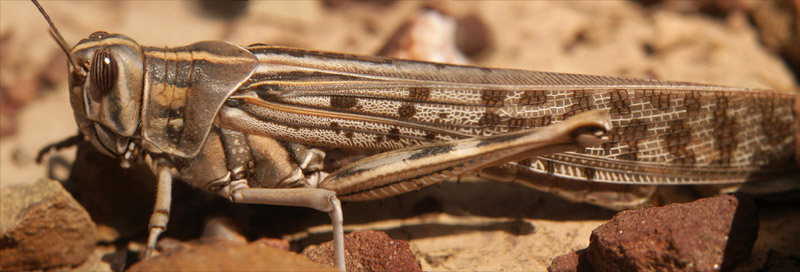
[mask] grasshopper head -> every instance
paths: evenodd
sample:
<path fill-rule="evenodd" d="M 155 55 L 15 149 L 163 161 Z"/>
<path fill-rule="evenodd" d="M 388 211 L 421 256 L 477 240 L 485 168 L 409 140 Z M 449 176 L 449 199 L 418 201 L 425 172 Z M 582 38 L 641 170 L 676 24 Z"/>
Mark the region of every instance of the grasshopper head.
<path fill-rule="evenodd" d="M 100 150 L 112 156 L 121 156 L 126 150 L 129 142 L 139 126 L 142 97 L 143 75 L 143 54 L 139 45 L 124 35 L 95 32 L 87 39 L 82 40 L 70 50 L 69 72 L 70 100 L 76 121 L 82 134 L 86 137 Z"/>
<path fill-rule="evenodd" d="M 83 39 L 71 49 L 43 8 L 36 0 L 31 0 L 50 25 L 51 33 L 68 58 L 70 100 L 74 115 L 82 135 L 100 151 L 109 155 L 119 157 L 125 153 L 131 138 L 139 128 L 142 97 L 143 75 L 143 55 L 141 47 L 131 39 L 123 35 L 106 33 L 101 31 L 91 34 L 88 39 Z"/>

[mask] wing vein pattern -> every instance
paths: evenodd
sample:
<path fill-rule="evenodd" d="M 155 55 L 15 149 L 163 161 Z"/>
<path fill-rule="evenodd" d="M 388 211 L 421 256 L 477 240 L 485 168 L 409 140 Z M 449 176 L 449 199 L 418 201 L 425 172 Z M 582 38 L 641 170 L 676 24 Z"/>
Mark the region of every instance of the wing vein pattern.
<path fill-rule="evenodd" d="M 249 50 L 258 56 L 259 69 L 230 99 L 237 102 L 235 107 L 260 122 L 250 132 L 319 147 L 364 149 L 378 152 L 424 143 L 503 133 L 558 123 L 578 113 L 598 109 L 610 109 L 614 128 L 608 142 L 599 147 L 535 158 L 514 163 L 536 173 L 578 180 L 627 184 L 686 184 L 743 182 L 759 176 L 786 171 L 792 163 L 794 136 L 792 105 L 798 94 L 668 81 L 482 68 L 349 55 L 282 47 L 250 46 Z"/>

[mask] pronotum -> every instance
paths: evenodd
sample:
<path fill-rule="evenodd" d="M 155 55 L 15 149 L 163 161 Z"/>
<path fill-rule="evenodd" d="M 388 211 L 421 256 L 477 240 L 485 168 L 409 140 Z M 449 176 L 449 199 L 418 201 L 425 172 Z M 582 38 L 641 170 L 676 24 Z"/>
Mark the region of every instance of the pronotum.
<path fill-rule="evenodd" d="M 342 221 L 339 200 L 354 201 L 384 198 L 453 178 L 476 173 L 484 178 L 518 182 L 539 189 L 556 192 L 567 198 L 614 208 L 638 207 L 648 201 L 656 184 L 724 184 L 748 181 L 785 172 L 800 151 L 796 135 L 800 128 L 800 101 L 798 94 L 667 81 L 481 68 L 361 56 L 282 47 L 258 45 L 243 47 L 220 41 L 201 42 L 182 47 L 160 48 L 141 46 L 127 36 L 97 32 L 70 48 L 45 15 L 69 60 L 70 98 L 81 135 L 103 153 L 121 159 L 123 164 L 147 163 L 158 176 L 158 194 L 144 256 L 149 255 L 168 220 L 171 178 L 175 177 L 238 202 L 306 206 L 330 213 L 333 222 L 337 266 L 343 270 Z M 372 155 L 363 159 L 324 165 L 323 158 L 334 150 L 368 150 Z"/>

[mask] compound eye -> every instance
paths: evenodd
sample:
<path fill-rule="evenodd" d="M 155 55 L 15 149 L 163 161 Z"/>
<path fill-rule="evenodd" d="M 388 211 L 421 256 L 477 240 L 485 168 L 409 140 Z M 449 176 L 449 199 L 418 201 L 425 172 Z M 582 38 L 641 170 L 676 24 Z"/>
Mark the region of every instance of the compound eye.
<path fill-rule="evenodd" d="M 116 84 L 118 73 L 118 66 L 112 54 L 106 50 L 99 50 L 95 52 L 90 68 L 90 72 L 94 85 L 101 91 L 100 95 L 105 95 L 112 91 Z"/>

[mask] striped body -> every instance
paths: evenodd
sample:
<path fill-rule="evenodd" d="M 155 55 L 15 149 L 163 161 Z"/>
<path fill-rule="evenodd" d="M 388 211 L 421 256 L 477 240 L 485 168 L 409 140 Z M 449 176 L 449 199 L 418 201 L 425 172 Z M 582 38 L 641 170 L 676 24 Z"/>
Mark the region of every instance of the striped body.
<path fill-rule="evenodd" d="M 230 94 L 229 90 L 235 89 L 242 81 L 246 80 L 255 66 L 255 58 L 246 51 L 237 46 L 226 43 L 214 42 L 200 42 L 188 46 L 175 48 L 165 48 L 143 47 L 143 52 L 146 69 L 145 73 L 144 104 L 142 108 L 142 136 L 148 144 L 144 147 L 158 153 L 166 153 L 183 157 L 193 157 L 198 154 L 215 118 L 215 114 Z"/>
<path fill-rule="evenodd" d="M 586 201 L 612 208 L 629 208 L 644 204 L 655 188 L 641 185 L 738 183 L 793 171 L 797 113 L 792 107 L 798 102 L 798 94 L 667 81 L 482 68 L 349 55 L 289 48 L 256 45 L 245 48 L 222 42 L 202 42 L 179 48 L 141 47 L 143 91 L 113 89 L 134 98 L 141 96 L 141 102 L 125 101 L 127 107 L 141 104 L 141 118 L 85 118 L 104 125 L 83 124 L 84 135 L 99 135 L 88 138 L 117 157 L 132 152 L 131 141 L 149 154 L 171 162 L 185 180 L 215 192 L 236 179 L 246 179 L 249 186 L 258 188 L 309 186 L 340 191 L 349 189 L 322 180 L 302 181 L 311 172 L 329 173 L 345 163 L 323 165 L 323 155 L 314 158 L 316 165 L 310 168 L 301 159 L 313 150 L 345 157 L 353 152 L 363 156 L 425 144 L 496 135 L 555 124 L 577 114 L 592 110 L 609 110 L 613 129 L 603 146 L 530 158 L 483 170 L 480 175 L 497 180 L 516 181 L 538 189 L 558 193 L 574 201 Z M 127 129 L 141 123 L 136 133 L 112 129 L 117 122 Z M 92 86 L 83 86 L 85 100 L 93 100 Z M 113 35 L 104 39 L 134 43 Z M 76 120 L 82 125 L 81 117 L 76 106 Z M 87 47 L 78 45 L 77 55 Z M 112 100 L 124 95 L 103 97 Z M 125 108 L 118 105 L 99 108 Z"/>

